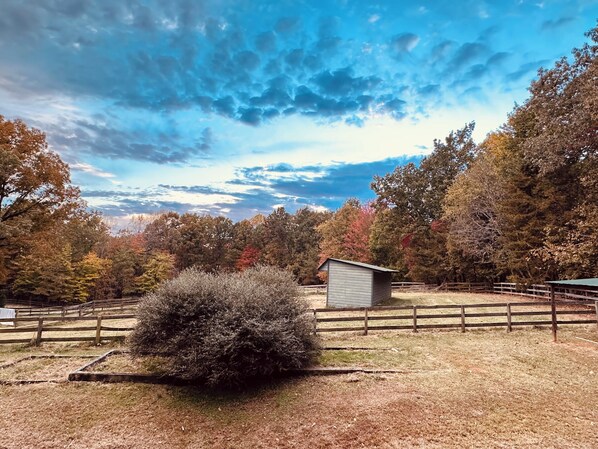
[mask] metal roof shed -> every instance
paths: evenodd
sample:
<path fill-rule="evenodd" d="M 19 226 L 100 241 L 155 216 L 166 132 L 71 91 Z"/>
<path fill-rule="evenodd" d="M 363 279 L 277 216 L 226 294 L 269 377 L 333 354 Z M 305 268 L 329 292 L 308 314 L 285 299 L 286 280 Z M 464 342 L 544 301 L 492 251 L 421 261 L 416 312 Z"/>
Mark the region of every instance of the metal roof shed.
<path fill-rule="evenodd" d="M 364 263 L 331 258 L 327 258 L 320 266 L 317 271 L 328 271 L 327 298 L 327 307 L 369 307 L 377 304 L 391 296 L 391 275 L 398 271 Z"/>

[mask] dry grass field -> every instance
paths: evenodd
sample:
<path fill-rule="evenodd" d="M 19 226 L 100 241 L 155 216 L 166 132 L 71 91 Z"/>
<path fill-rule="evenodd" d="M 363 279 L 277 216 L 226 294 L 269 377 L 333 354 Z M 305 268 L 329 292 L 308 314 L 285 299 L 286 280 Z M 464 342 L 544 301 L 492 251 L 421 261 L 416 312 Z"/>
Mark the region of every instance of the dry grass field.
<path fill-rule="evenodd" d="M 401 370 L 396 374 L 352 374 L 324 377 L 306 377 L 282 380 L 244 394 L 206 392 L 198 388 L 124 384 L 70 383 L 64 380 L 74 361 L 83 365 L 85 359 L 65 359 L 62 366 L 52 359 L 38 359 L 0 371 L 0 379 L 12 378 L 45 380 L 52 378 L 54 382 L 25 385 L 0 385 L 0 448 L 304 448 L 538 448 L 598 448 L 598 343 L 598 327 L 590 326 L 563 327 L 559 332 L 559 343 L 553 343 L 549 328 L 520 328 L 508 333 L 503 329 L 457 331 L 378 332 L 365 336 L 354 334 L 323 334 L 324 347 L 372 348 L 368 350 L 324 350 L 319 362 L 323 366 L 352 366 Z M 93 355 L 102 353 L 115 346 L 45 344 L 38 348 L 0 346 L 0 365 L 33 354 Z M 117 357 L 98 370 L 156 369 L 154 361 L 133 361 Z M 445 301 L 465 301 L 469 295 L 446 294 Z M 478 302 L 478 294 L 470 300 Z"/>

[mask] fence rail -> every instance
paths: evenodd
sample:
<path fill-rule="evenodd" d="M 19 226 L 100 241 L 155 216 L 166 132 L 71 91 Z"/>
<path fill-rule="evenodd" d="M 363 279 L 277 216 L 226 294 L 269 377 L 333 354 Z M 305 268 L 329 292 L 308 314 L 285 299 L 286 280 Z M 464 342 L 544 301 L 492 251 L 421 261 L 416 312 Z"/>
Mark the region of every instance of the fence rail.
<path fill-rule="evenodd" d="M 460 328 L 464 333 L 467 328 L 504 327 L 509 332 L 516 326 L 552 325 L 550 326 L 577 324 L 598 324 L 598 300 L 593 305 L 580 301 L 556 301 L 554 310 L 550 301 L 539 302 L 464 304 L 400 306 L 391 306 L 359 308 L 313 309 L 314 333 L 331 332 L 363 332 L 366 336 L 370 331 L 383 330 L 411 330 L 415 332 L 421 329 L 449 329 Z M 516 317 L 527 317 L 522 320 Z"/>
<path fill-rule="evenodd" d="M 136 314 L 111 315 L 56 317 L 25 317 L 19 319 L 19 323 L 29 323 L 34 325 L 9 328 L 0 328 L 0 334 L 30 334 L 29 337 L 18 336 L 18 338 L 0 338 L 0 344 L 7 344 L 28 343 L 36 346 L 44 342 L 94 342 L 99 345 L 102 341 L 122 340 L 127 336 L 122 332 L 130 332 L 135 328 L 130 325 L 118 325 L 119 321 L 129 321 L 136 318 Z M 59 322 L 92 322 L 94 325 L 68 326 L 58 325 Z M 69 333 L 88 332 L 84 335 L 58 336 L 48 336 L 44 337 L 44 333 Z M 14 319 L 3 318 L 0 322 L 7 322 Z M 114 332 L 122 333 L 116 336 Z M 107 321 L 111 322 L 106 325 Z"/>
<path fill-rule="evenodd" d="M 92 301 L 75 305 L 61 306 L 54 306 L 38 308 L 15 308 L 16 320 L 20 321 L 24 317 L 61 316 L 59 317 L 77 316 L 96 315 L 105 311 L 118 310 L 122 312 L 133 309 L 136 307 L 140 300 L 139 298 L 129 298 L 127 299 Z"/>
<path fill-rule="evenodd" d="M 538 298 L 550 298 L 550 287 L 543 284 L 534 284 L 527 286 L 514 283 L 494 283 L 492 289 L 494 293 L 533 297 Z M 555 295 L 561 299 L 574 300 L 598 301 L 598 291 L 596 290 L 576 288 L 569 288 L 558 286 L 555 289 Z"/>

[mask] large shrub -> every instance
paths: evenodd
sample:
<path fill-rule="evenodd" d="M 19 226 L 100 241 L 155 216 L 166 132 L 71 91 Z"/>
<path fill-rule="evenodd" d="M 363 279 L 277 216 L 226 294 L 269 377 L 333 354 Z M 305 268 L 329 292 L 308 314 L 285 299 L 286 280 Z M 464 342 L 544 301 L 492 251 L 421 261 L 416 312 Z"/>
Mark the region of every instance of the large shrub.
<path fill-rule="evenodd" d="M 242 273 L 213 275 L 193 269 L 186 270 L 177 278 L 165 283 L 156 291 L 146 296 L 139 305 L 138 323 L 129 340 L 133 354 L 161 353 L 167 356 L 171 371 L 180 376 L 193 379 L 212 387 L 239 387 L 251 380 L 272 376 L 285 370 L 304 367 L 312 361 L 318 351 L 318 343 L 313 333 L 313 322 L 299 296 L 296 284 L 289 273 L 270 267 L 255 267 Z"/>

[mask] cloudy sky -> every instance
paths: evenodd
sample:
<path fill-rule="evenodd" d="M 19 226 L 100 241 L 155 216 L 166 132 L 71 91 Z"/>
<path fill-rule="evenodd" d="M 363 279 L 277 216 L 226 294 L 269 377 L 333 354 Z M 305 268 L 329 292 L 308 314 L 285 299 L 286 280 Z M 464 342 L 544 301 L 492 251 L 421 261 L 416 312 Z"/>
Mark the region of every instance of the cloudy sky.
<path fill-rule="evenodd" d="M 433 140 L 475 119 L 477 140 L 502 124 L 515 103 L 525 101 L 528 86 L 539 67 L 550 67 L 554 61 L 585 41 L 583 33 L 596 25 L 598 3 L 594 0 L 460 0 L 448 1 L 250 0 L 96 0 L 0 0 L 0 115 L 21 119 L 45 131 L 52 148 L 71 165 L 72 177 L 91 206 L 112 217 L 169 210 L 222 214 L 238 220 L 283 204 L 290 211 L 303 207 L 336 209 L 348 197 L 373 198 L 369 185 L 374 175 L 392 171 L 396 165 L 420 158 L 431 150 Z"/>

